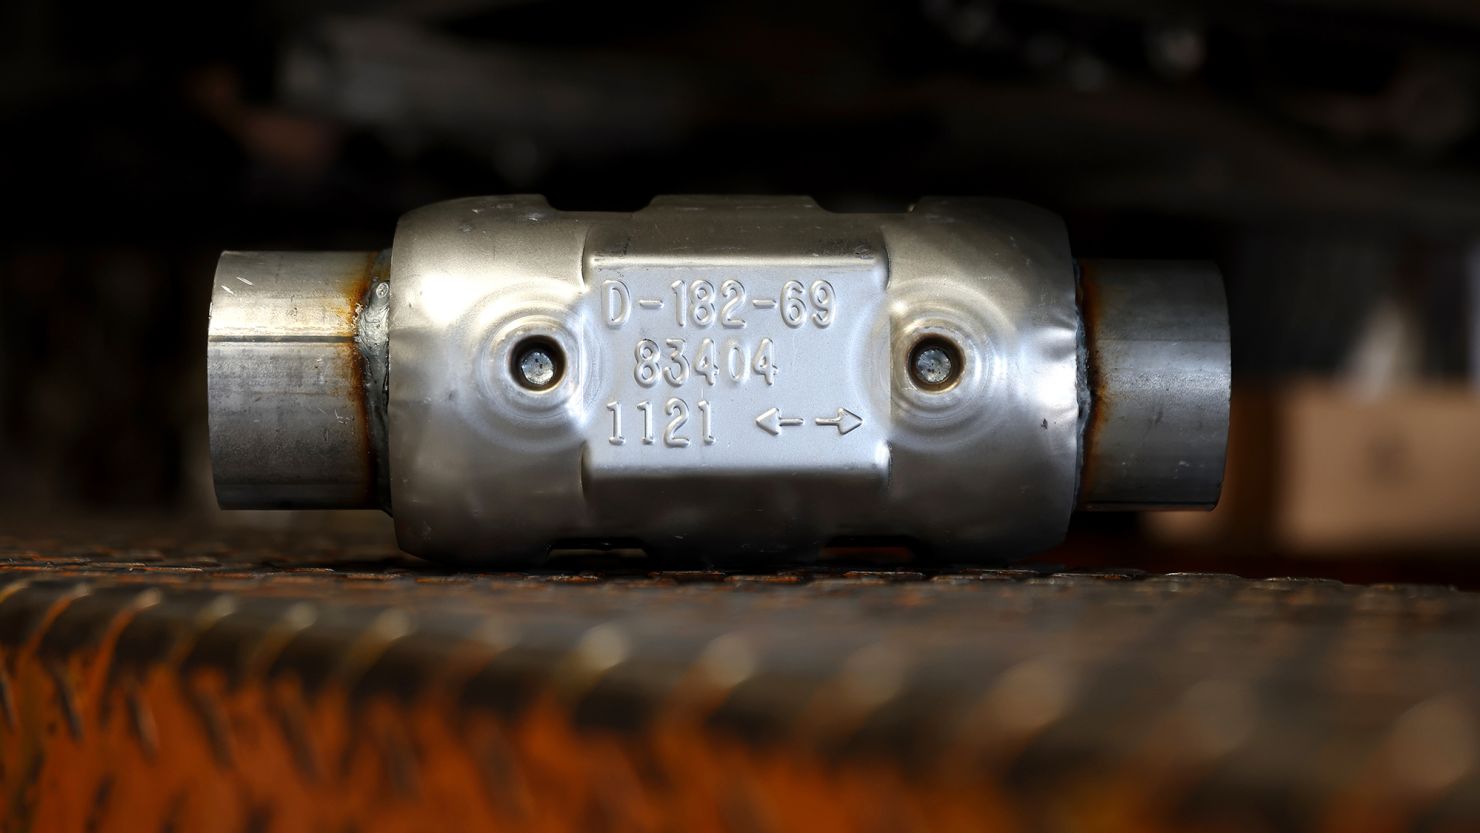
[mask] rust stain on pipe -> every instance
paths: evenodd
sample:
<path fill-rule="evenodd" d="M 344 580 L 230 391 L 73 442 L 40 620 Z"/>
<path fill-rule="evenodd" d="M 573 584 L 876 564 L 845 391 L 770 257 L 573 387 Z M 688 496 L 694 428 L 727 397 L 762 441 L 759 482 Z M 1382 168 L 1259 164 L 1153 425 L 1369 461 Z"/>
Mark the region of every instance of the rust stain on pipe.
<path fill-rule="evenodd" d="M 339 281 L 343 303 L 342 314 L 346 322 L 348 339 L 342 343 L 343 360 L 351 370 L 349 395 L 355 410 L 355 431 L 365 468 L 362 482 L 366 485 L 358 504 L 365 507 L 379 507 L 383 504 L 379 481 L 379 469 L 383 464 L 381 451 L 373 426 L 376 410 L 370 401 L 369 366 L 361 344 L 361 316 L 369 305 L 376 278 L 384 279 L 389 260 L 380 252 L 367 252 L 361 267 L 346 273 Z"/>

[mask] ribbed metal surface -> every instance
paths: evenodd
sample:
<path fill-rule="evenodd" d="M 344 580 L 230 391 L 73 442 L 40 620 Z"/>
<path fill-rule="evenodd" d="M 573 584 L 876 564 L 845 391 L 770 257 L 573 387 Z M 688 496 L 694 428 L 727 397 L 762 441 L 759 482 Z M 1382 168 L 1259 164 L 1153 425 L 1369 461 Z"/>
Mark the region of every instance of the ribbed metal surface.
<path fill-rule="evenodd" d="M 183 545 L 160 540 L 123 549 L 36 542 L 0 542 L 0 827 L 6 830 L 368 831 L 450 829 L 734 831 L 1145 830 L 1468 830 L 1480 825 L 1480 716 L 1477 712 L 1478 597 L 1445 589 L 1199 575 L 1050 574 L 1032 570 L 849 571 L 820 568 L 764 574 L 694 571 L 447 573 L 374 549 L 255 540 Z"/>

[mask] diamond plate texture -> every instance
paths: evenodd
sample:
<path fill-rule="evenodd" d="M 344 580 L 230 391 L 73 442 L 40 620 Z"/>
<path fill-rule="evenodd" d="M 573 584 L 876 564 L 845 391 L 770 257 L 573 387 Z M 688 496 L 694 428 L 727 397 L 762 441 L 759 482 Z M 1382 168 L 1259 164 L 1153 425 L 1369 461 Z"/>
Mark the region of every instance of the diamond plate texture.
<path fill-rule="evenodd" d="M 536 573 L 453 573 L 378 550 L 311 538 L 173 539 L 133 536 L 124 547 L 0 539 L 0 828 L 9 830 L 276 831 L 842 831 L 1473 830 L 1480 826 L 1480 713 L 1476 713 L 1480 611 L 1476 595 L 1430 586 L 1357 586 L 1317 580 L 1250 580 L 1214 574 L 1056 573 L 1030 569 L 860 571 L 822 566 L 770 573 L 641 569 L 642 562 Z"/>

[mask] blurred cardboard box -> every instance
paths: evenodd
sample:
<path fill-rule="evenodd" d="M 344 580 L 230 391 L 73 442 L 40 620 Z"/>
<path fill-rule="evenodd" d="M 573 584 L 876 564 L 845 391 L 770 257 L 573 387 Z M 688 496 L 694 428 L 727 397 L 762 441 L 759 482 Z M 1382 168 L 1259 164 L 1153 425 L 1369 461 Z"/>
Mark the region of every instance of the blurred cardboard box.
<path fill-rule="evenodd" d="M 1223 499 L 1212 513 L 1166 513 L 1146 516 L 1148 534 L 1168 544 L 1214 547 L 1258 545 L 1274 552 L 1318 556 L 1343 556 L 1402 548 L 1431 552 L 1453 552 L 1480 547 L 1480 393 L 1463 385 L 1400 388 L 1377 396 L 1364 396 L 1345 386 L 1311 382 L 1287 386 L 1273 391 L 1235 391 Z"/>

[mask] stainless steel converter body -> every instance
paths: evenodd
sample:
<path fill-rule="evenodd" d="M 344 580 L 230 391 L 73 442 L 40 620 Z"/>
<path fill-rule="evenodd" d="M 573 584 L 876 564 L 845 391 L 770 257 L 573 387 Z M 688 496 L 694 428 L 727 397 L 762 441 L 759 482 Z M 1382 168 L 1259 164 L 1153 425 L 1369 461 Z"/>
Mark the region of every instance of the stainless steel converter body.
<path fill-rule="evenodd" d="M 632 214 L 555 211 L 539 197 L 488 197 L 437 203 L 404 216 L 388 256 L 226 253 L 216 275 L 209 350 L 212 451 L 222 506 L 364 506 L 393 512 L 401 547 L 427 557 L 477 563 L 528 563 L 555 547 L 625 545 L 739 556 L 802 552 L 837 539 L 908 540 L 951 558 L 997 558 L 1048 547 L 1060 540 L 1074 508 L 1212 505 L 1221 482 L 1229 393 L 1228 334 L 1220 279 L 1210 265 L 1102 262 L 1077 270 L 1062 221 L 1040 208 L 997 200 L 927 199 L 899 214 L 839 214 L 803 198 L 663 198 Z"/>

